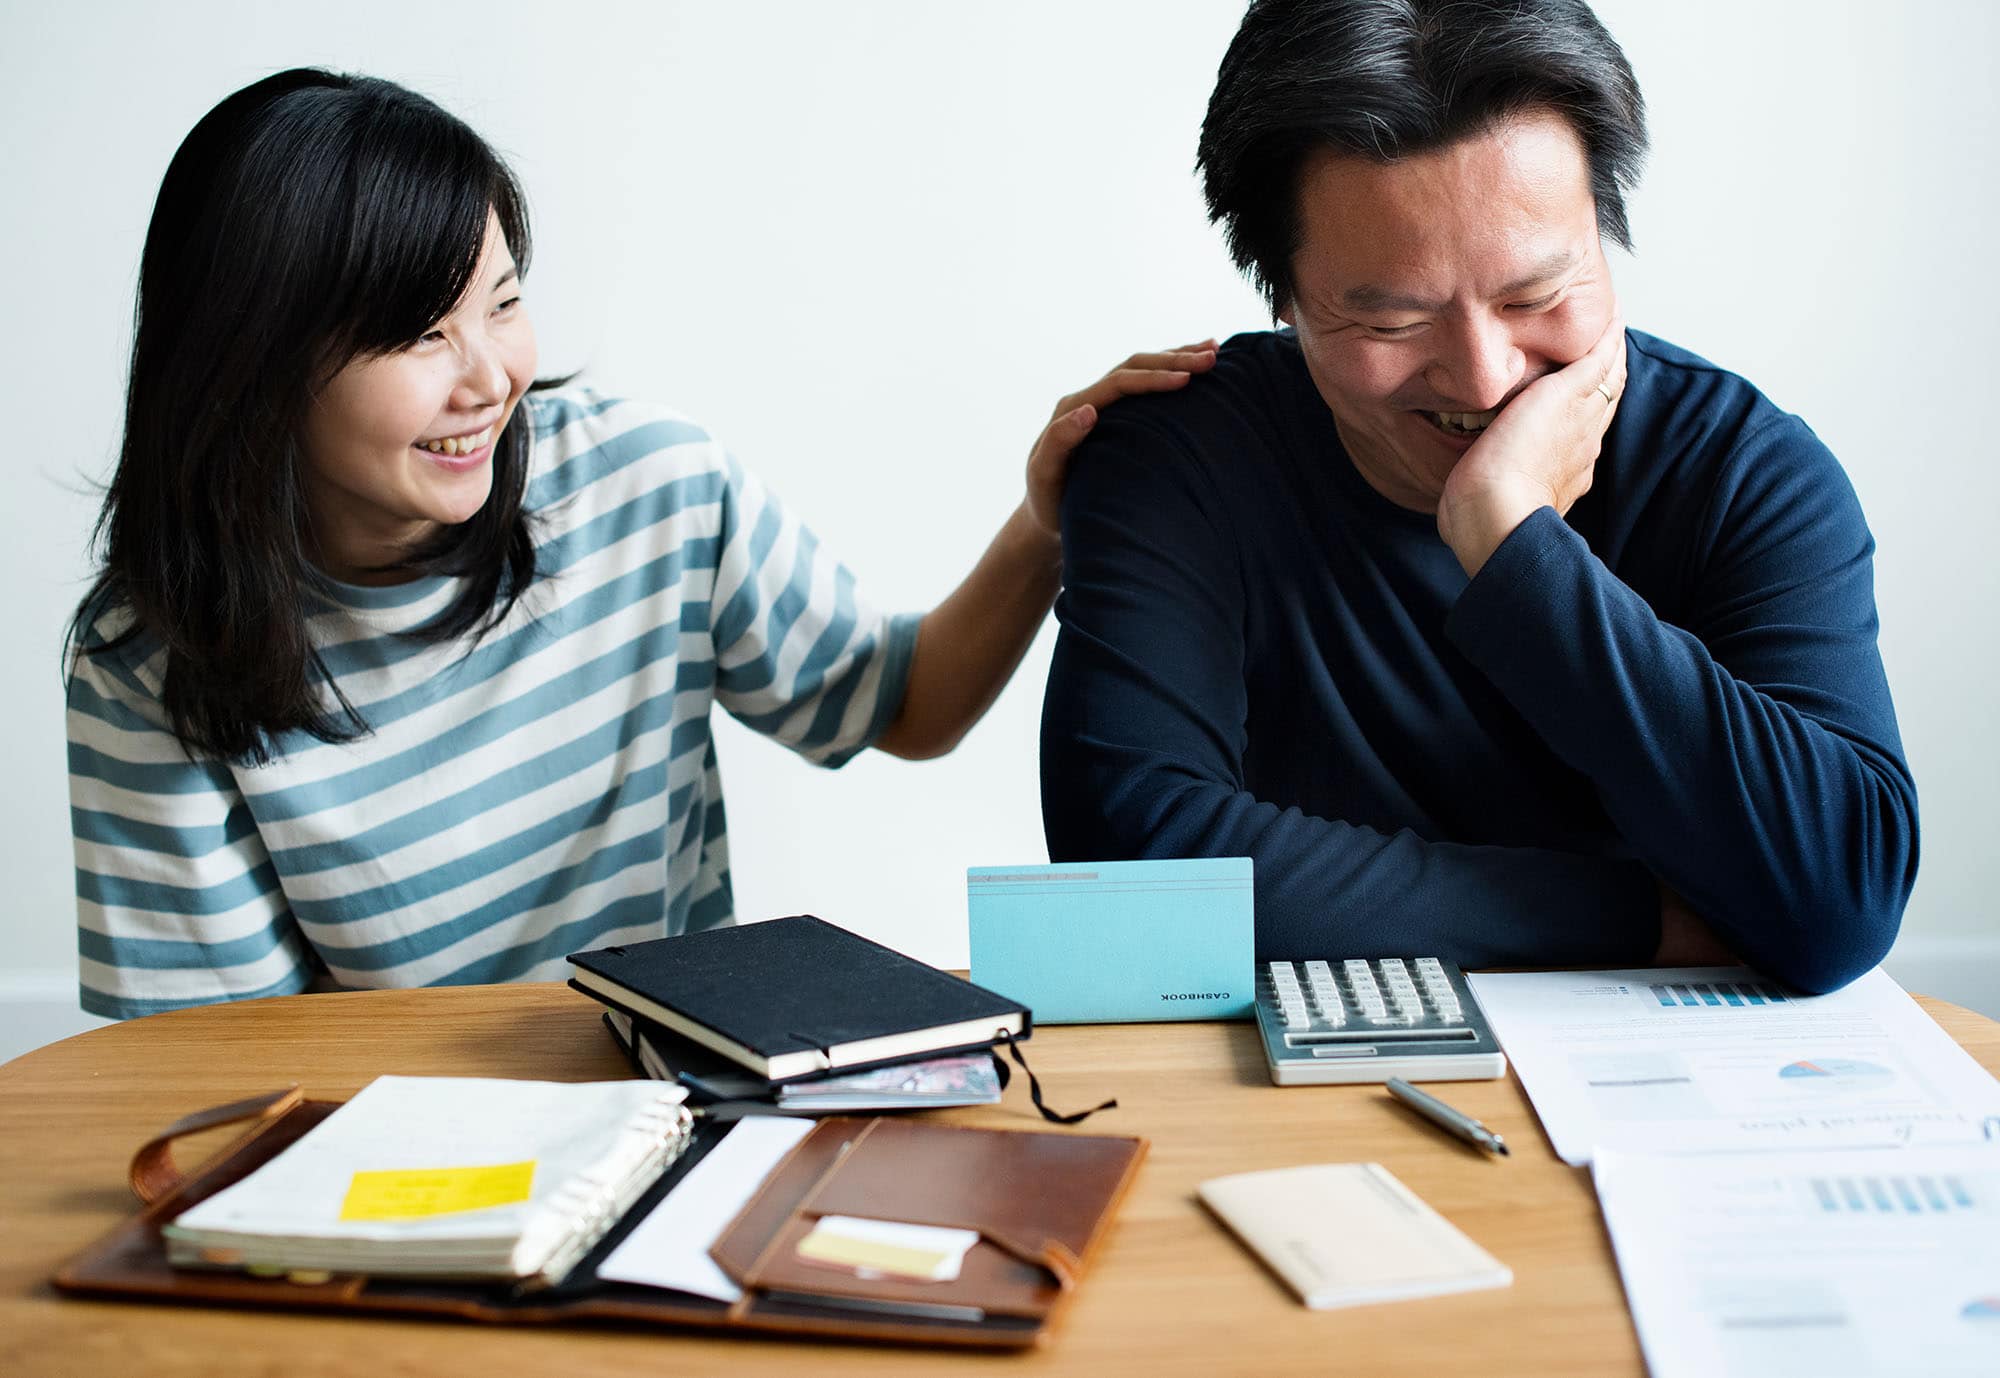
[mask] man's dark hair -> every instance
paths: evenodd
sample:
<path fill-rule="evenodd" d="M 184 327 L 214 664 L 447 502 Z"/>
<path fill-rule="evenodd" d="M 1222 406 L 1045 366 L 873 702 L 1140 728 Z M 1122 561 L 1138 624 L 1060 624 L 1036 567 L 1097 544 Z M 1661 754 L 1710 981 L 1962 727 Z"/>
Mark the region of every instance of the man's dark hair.
<path fill-rule="evenodd" d="M 1299 242 L 1298 180 L 1308 157 L 1326 148 L 1384 163 L 1447 146 L 1526 110 L 1549 110 L 1568 121 L 1585 148 L 1600 233 L 1627 249 L 1631 248 L 1623 194 L 1635 184 L 1647 145 L 1642 96 L 1626 56 L 1583 0 L 1254 0 L 1222 62 L 1203 126 L 1197 159 L 1212 220 L 1221 222 L 1235 263 L 1254 278 L 1275 313 L 1292 301 L 1291 260 Z"/>
<path fill-rule="evenodd" d="M 95 531 L 103 562 L 69 629 L 68 647 L 85 653 L 164 648 L 163 708 L 184 745 L 230 759 L 267 760 L 286 733 L 333 742 L 358 735 L 366 726 L 325 667 L 307 626 L 328 585 L 314 563 L 299 438 L 315 390 L 349 361 L 403 350 L 454 308 L 471 283 L 492 213 L 522 274 L 528 270 L 531 243 L 525 198 L 511 170 L 474 131 L 421 95 L 381 79 L 296 68 L 267 77 L 223 99 L 187 135 L 165 173 L 143 249 L 123 443 Z M 411 637 L 432 644 L 495 625 L 536 577 L 536 558 L 524 497 L 530 446 L 528 421 L 517 412 L 494 444 L 491 496 L 478 512 L 391 567 L 412 576 L 457 576 L 457 595 Z M 111 610 L 129 613 L 124 632 L 105 642 L 93 628 Z"/>

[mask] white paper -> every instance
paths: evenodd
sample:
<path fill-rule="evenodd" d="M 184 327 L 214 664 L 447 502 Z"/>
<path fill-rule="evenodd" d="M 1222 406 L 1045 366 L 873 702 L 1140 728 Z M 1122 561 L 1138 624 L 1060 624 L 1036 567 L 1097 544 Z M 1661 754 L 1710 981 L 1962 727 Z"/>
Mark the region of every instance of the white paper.
<path fill-rule="evenodd" d="M 1588 1163 L 1596 1146 L 1650 1154 L 1890 1145 L 1978 1141 L 2000 1116 L 2000 1084 L 1958 1046 L 1882 970 L 1872 971 L 1841 991 L 1815 997 L 1791 995 L 1742 967 L 1471 975 L 1470 983 L 1560 1156 L 1574 1166 Z"/>
<path fill-rule="evenodd" d="M 1651 1378 L 1903 1376 L 1989 1378 L 2000 1371 L 2000 1147 L 1979 1146 L 1689 1157 L 1638 1156 L 1603 1149 L 1592 1169 Z"/>
<path fill-rule="evenodd" d="M 728 1302 L 737 1300 L 742 1292 L 710 1258 L 708 1250 L 783 1157 L 815 1127 L 811 1120 L 780 1116 L 751 1116 L 738 1121 L 598 1267 L 599 1278 L 674 1289 Z"/>

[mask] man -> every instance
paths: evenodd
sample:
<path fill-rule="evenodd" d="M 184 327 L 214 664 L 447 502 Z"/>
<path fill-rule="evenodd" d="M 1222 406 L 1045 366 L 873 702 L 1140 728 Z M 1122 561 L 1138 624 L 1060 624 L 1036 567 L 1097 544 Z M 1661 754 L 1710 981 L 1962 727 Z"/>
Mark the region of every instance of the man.
<path fill-rule="evenodd" d="M 1629 242 L 1623 201 L 1646 145 L 1641 97 L 1625 56 L 1581 0 L 1258 0 L 1224 59 L 1203 129 L 1199 162 L 1212 215 L 1288 330 L 1231 339 L 1209 378 L 1108 412 L 1077 464 L 1064 505 L 1065 592 L 1043 727 L 1043 811 L 1054 860 L 1245 854 L 1255 859 L 1258 947 L 1265 958 L 1434 954 L 1466 965 L 1744 961 L 1810 992 L 1836 988 L 1873 966 L 1891 945 L 1917 868 L 1916 800 L 1875 642 L 1871 539 L 1847 478 L 1809 429 L 1734 375 L 1623 324 L 1601 240 Z"/>

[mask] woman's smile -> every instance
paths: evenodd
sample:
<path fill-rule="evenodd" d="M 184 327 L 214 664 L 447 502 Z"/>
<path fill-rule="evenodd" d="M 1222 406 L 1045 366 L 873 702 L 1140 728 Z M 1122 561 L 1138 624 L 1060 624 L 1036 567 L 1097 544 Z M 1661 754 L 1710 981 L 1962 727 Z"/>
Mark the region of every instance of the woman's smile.
<path fill-rule="evenodd" d="M 479 431 L 433 440 L 413 442 L 413 448 L 419 451 L 427 462 L 454 473 L 470 472 L 490 459 L 496 429 L 493 425 Z"/>

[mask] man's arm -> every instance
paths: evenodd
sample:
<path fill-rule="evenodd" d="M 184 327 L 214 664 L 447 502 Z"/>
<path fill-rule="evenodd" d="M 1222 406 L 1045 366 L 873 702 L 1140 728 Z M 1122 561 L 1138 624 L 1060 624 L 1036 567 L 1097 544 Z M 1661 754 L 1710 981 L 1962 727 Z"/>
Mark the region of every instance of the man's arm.
<path fill-rule="evenodd" d="M 1280 808 L 1245 789 L 1244 599 L 1233 533 L 1223 529 L 1223 502 L 1200 467 L 1161 433 L 1113 412 L 1080 458 L 1064 503 L 1065 587 L 1056 607 L 1063 623 L 1044 707 L 1043 800 L 1050 855 L 1057 860 L 1246 855 L 1255 860 L 1258 952 L 1269 957 L 1429 954 L 1470 966 L 1533 963 L 1633 964 L 1651 958 L 1659 938 L 1659 894 L 1651 874 L 1638 863 L 1545 850 L 1440 843 Z"/>
<path fill-rule="evenodd" d="M 1689 588 L 1671 626 L 1602 564 L 1561 517 L 1592 484 L 1601 441 L 1625 394 L 1628 335 L 1616 319 L 1587 355 L 1525 387 L 1451 471 L 1438 507 L 1438 530 L 1470 578 L 1446 631 L 1567 764 L 1590 778 L 1615 826 L 1662 879 L 1663 959 L 1723 946 L 1769 973 L 1811 991 L 1839 987 L 1875 965 L 1893 942 L 1917 867 L 1916 802 L 1876 644 L 1871 538 L 1844 472 L 1802 422 L 1766 406 L 1748 407 L 1696 443 L 1716 447 L 1706 506 L 1672 534 Z"/>
<path fill-rule="evenodd" d="M 1688 532 L 1690 548 L 1700 552 L 1685 628 L 1666 624 L 1546 506 L 1526 519 L 1495 550 L 1453 610 L 1447 632 L 1564 761 L 1593 780 L 1608 815 L 1635 850 L 1734 953 L 1772 975 L 1811 991 L 1836 988 L 1877 964 L 1893 942 L 1917 866 L 1916 801 L 1876 644 L 1871 540 L 1852 490 L 1831 456 L 1796 418 L 1773 416 L 1730 456 L 1703 531 Z"/>

